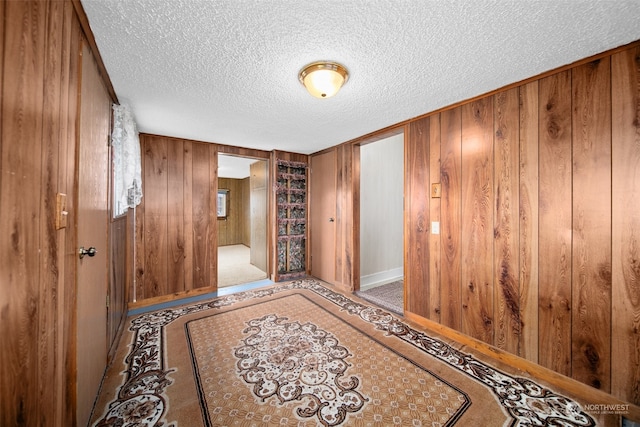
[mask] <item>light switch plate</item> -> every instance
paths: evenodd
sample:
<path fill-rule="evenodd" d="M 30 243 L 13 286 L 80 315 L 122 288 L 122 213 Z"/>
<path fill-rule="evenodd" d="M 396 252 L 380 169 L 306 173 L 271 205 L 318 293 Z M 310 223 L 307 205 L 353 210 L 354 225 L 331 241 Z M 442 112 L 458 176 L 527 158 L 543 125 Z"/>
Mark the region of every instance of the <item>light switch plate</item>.
<path fill-rule="evenodd" d="M 440 234 L 440 223 L 438 222 L 432 222 L 431 224 L 431 228 L 432 234 Z"/>
<path fill-rule="evenodd" d="M 56 229 L 66 228 L 67 226 L 68 211 L 66 209 L 66 199 L 67 195 L 64 193 L 57 193 L 56 198 L 56 204 L 55 221 Z"/>
<path fill-rule="evenodd" d="M 441 183 L 432 183 L 431 188 L 431 197 L 434 198 L 440 198 L 441 196 Z"/>

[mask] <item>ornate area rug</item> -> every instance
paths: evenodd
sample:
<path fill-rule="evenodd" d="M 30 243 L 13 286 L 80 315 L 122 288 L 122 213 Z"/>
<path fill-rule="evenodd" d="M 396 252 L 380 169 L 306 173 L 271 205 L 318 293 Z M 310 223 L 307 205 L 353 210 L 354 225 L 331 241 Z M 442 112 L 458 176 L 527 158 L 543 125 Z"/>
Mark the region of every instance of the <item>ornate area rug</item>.
<path fill-rule="evenodd" d="M 92 426 L 425 426 L 477 425 L 481 426 L 526 425 L 592 426 L 596 423 L 576 402 L 526 378 L 510 375 L 480 361 L 443 341 L 429 336 L 379 308 L 369 306 L 323 286 L 315 280 L 299 280 L 180 307 L 152 312 L 129 319 L 130 325 L 123 335 L 114 363 L 108 369 L 93 417 Z"/>

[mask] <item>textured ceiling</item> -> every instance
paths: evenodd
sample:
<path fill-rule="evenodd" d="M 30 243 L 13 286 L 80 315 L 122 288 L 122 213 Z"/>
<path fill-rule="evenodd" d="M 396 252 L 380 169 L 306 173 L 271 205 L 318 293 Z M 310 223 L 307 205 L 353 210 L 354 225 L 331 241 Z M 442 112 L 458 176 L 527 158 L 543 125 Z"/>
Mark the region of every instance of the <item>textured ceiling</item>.
<path fill-rule="evenodd" d="M 82 0 L 101 55 L 120 101 L 130 103 L 141 132 L 268 150 L 277 149 L 309 154 L 402 121 L 484 93 L 592 55 L 640 39 L 640 0 L 559 0 L 551 1 L 461 0 L 434 1 L 416 0 L 219 0 Z M 326 59 L 341 62 L 350 72 L 349 81 L 334 98 L 313 99 L 297 80 L 298 71 L 309 62 Z"/>

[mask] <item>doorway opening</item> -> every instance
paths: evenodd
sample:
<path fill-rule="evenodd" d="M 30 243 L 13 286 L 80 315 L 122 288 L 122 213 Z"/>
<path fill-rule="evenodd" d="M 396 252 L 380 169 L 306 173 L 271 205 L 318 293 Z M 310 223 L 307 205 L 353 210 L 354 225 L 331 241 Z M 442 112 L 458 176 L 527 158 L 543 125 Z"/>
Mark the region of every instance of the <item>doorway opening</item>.
<path fill-rule="evenodd" d="M 259 281 L 268 278 L 267 256 L 268 250 L 267 234 L 268 160 L 222 154 L 218 154 L 218 183 L 217 216 L 218 246 L 217 250 L 218 262 L 218 288 Z"/>
<path fill-rule="evenodd" d="M 399 134 L 360 146 L 360 288 L 357 295 L 398 314 L 402 314 L 404 307 L 404 288 L 403 284 L 404 272 L 403 226 L 404 216 L 404 133 Z"/>

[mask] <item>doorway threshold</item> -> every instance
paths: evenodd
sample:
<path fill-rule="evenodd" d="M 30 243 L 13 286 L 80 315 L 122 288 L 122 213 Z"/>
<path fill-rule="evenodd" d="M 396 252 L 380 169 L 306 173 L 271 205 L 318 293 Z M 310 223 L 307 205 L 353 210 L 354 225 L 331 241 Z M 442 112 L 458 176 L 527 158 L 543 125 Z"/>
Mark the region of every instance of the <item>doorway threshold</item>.
<path fill-rule="evenodd" d="M 271 285 L 276 283 L 268 279 L 226 287 L 221 288 L 216 291 L 196 296 L 177 299 L 153 305 L 133 309 L 128 312 L 128 316 L 133 316 L 180 305 L 184 305 L 231 294 L 255 289 Z"/>

